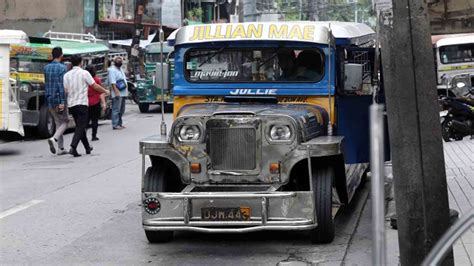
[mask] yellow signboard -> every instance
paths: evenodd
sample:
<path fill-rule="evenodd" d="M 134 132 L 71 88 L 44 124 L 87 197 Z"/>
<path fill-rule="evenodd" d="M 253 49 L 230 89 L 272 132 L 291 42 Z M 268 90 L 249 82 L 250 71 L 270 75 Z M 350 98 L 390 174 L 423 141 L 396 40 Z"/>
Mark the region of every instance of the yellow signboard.
<path fill-rule="evenodd" d="M 191 43 L 196 43 L 210 41 L 255 40 L 284 41 L 297 41 L 318 43 L 323 44 L 327 44 L 331 35 L 327 26 L 322 24 L 305 22 L 260 22 L 256 23 L 235 23 L 219 24 L 197 25 L 183 27 L 176 35 L 176 44 Z"/>
<path fill-rule="evenodd" d="M 11 45 L 10 48 L 10 57 L 24 57 L 37 59 L 52 60 L 52 55 L 51 53 L 52 49 L 48 47 L 33 47 L 22 45 Z"/>

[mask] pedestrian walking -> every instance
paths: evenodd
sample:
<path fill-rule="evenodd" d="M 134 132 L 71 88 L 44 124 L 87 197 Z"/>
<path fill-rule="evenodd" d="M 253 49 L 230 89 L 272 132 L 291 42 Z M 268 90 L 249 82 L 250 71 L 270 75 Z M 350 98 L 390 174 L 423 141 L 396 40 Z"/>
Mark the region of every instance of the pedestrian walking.
<path fill-rule="evenodd" d="M 56 130 L 53 136 L 47 140 L 50 148 L 50 152 L 54 154 L 60 155 L 68 153 L 64 148 L 63 134 L 67 128 L 69 120 L 66 102 L 66 97 L 63 84 L 63 78 L 66 71 L 66 66 L 62 64 L 63 54 L 61 47 L 54 47 L 52 53 L 53 61 L 45 66 L 44 70 L 45 86 L 45 94 L 46 104 L 48 105 L 49 111 L 53 118 L 56 126 Z"/>
<path fill-rule="evenodd" d="M 89 116 L 88 115 L 88 87 L 91 86 L 98 92 L 108 94 L 108 91 L 96 83 L 89 72 L 81 68 L 82 64 L 82 57 L 78 55 L 71 56 L 72 69 L 64 75 L 64 87 L 67 94 L 67 99 L 69 110 L 73 117 L 76 124 L 74 135 L 71 144 L 70 154 L 75 157 L 82 156 L 77 151 L 77 146 L 81 140 L 87 155 L 91 153 L 93 147 L 89 145 L 86 134 L 86 130 L 88 123 Z"/>
<path fill-rule="evenodd" d="M 122 118 L 125 111 L 125 101 L 128 96 L 128 92 L 126 76 L 121 68 L 122 64 L 122 58 L 117 56 L 114 60 L 114 65 L 108 68 L 108 81 L 110 85 L 111 89 L 112 103 L 112 126 L 114 130 L 120 129 L 124 129 Z"/>
<path fill-rule="evenodd" d="M 95 90 L 92 86 L 88 86 L 88 100 L 89 108 L 88 106 L 89 121 L 91 124 L 92 134 L 91 141 L 98 141 L 99 139 L 97 136 L 98 125 L 98 121 L 100 117 L 101 111 L 101 106 L 104 111 L 106 108 L 105 93 L 101 93 Z M 89 65 L 85 68 L 91 75 L 94 79 L 95 83 L 102 86 L 101 79 L 96 76 L 96 70 L 93 65 Z"/>

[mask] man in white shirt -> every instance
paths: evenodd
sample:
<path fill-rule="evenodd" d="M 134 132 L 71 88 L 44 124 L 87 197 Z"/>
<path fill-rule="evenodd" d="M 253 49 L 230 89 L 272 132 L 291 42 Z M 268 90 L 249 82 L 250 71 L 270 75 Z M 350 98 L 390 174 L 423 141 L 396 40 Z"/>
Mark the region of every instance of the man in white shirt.
<path fill-rule="evenodd" d="M 82 64 L 82 57 L 75 55 L 70 58 L 73 68 L 64 75 L 64 88 L 67 95 L 67 100 L 69 111 L 72 115 L 75 121 L 76 126 L 73 138 L 71 144 L 70 154 L 75 157 L 82 156 L 76 151 L 80 140 L 83 144 L 87 155 L 91 153 L 92 148 L 87 141 L 86 130 L 88 123 L 88 86 L 92 86 L 97 92 L 108 94 L 110 93 L 100 85 L 96 84 L 89 72 L 81 68 Z"/>

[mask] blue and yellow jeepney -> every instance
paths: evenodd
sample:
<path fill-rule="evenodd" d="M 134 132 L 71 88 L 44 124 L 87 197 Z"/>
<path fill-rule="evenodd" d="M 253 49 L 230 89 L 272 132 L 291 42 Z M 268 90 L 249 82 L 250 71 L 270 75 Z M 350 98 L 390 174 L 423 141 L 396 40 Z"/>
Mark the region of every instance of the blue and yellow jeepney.
<path fill-rule="evenodd" d="M 151 243 L 171 241 L 174 231 L 184 230 L 211 233 L 240 233 L 264 230 L 308 230 L 314 243 L 329 243 L 335 238 L 333 218 L 338 208 L 350 202 L 368 167 L 369 155 L 368 106 L 377 95 L 372 86 L 374 76 L 374 31 L 364 24 L 332 22 L 260 22 L 187 26 L 179 29 L 173 43 L 175 51 L 174 96 L 174 121 L 168 136 L 152 136 L 139 142 L 142 156 L 142 221 L 147 238 Z"/>

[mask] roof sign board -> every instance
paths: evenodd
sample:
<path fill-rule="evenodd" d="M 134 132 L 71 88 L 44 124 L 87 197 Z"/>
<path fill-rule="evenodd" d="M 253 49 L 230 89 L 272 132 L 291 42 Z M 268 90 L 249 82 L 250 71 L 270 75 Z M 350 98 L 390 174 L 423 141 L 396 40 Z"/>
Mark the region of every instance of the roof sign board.
<path fill-rule="evenodd" d="M 214 41 L 231 41 L 246 40 L 250 41 L 261 40 L 290 41 L 312 42 L 314 43 L 327 44 L 329 40 L 329 26 L 335 38 L 353 39 L 362 38 L 374 35 L 374 31 L 365 24 L 355 23 L 327 22 L 258 22 L 256 23 L 234 23 L 218 24 L 187 26 L 180 29 L 176 35 L 176 44 L 192 43 L 196 43 Z"/>

